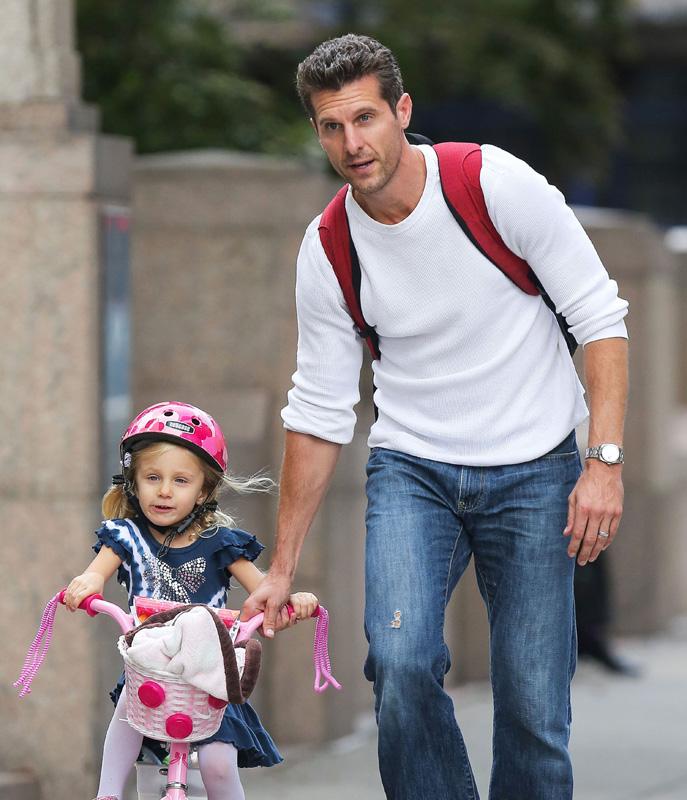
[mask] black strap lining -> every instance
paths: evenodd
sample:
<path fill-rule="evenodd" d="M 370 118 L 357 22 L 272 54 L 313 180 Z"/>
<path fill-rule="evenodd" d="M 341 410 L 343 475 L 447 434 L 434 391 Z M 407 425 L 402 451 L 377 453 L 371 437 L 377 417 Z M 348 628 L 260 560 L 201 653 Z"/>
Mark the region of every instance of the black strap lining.
<path fill-rule="evenodd" d="M 381 359 L 381 353 L 379 345 L 379 338 L 375 328 L 368 325 L 362 312 L 361 297 L 361 268 L 350 230 L 350 226 L 348 227 L 351 268 L 351 277 L 354 294 L 356 299 L 361 320 L 365 321 L 365 328 L 361 330 L 356 325 L 356 329 L 359 335 L 369 341 L 373 348 L 376 359 Z M 372 384 L 373 389 L 372 399 L 375 422 L 378 420 L 379 411 L 375 399 L 376 387 L 373 380 Z"/>
<path fill-rule="evenodd" d="M 553 314 L 564 337 L 569 352 L 572 358 L 576 351 L 578 346 L 577 340 L 570 331 L 567 321 L 563 315 L 557 312 L 555 304 L 537 276 L 530 268 L 530 277 L 538 289 L 541 297 L 545 304 Z"/>
<path fill-rule="evenodd" d="M 351 264 L 351 277 L 353 289 L 361 319 L 366 320 L 362 311 L 361 298 L 361 268 L 357 254 L 350 231 L 350 226 L 348 226 L 350 256 Z M 381 357 L 379 345 L 379 337 L 374 327 L 368 325 L 365 320 L 365 327 L 361 329 L 356 325 L 356 329 L 359 335 L 364 338 L 369 339 L 373 347 L 377 358 Z"/>

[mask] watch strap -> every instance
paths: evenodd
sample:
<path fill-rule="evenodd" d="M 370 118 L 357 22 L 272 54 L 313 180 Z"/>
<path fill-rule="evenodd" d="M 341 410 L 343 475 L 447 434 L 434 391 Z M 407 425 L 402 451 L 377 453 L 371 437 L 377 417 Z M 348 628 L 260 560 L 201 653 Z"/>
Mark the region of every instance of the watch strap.
<path fill-rule="evenodd" d="M 624 463 L 624 452 L 623 447 L 614 443 L 601 443 L 600 445 L 592 447 L 587 447 L 585 451 L 585 459 L 592 458 L 596 459 L 608 464 L 620 464 Z M 602 457 L 601 450 L 606 444 L 611 444 L 618 449 L 619 453 L 617 460 L 610 461 Z"/>

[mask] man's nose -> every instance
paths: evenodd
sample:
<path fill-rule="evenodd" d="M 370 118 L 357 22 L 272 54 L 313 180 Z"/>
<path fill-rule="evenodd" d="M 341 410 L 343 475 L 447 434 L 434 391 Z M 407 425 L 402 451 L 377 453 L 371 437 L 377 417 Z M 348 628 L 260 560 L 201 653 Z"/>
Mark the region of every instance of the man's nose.
<path fill-rule="evenodd" d="M 356 155 L 361 150 L 363 143 L 360 133 L 355 127 L 356 126 L 348 125 L 344 127 L 344 144 L 347 154 L 352 155 Z"/>

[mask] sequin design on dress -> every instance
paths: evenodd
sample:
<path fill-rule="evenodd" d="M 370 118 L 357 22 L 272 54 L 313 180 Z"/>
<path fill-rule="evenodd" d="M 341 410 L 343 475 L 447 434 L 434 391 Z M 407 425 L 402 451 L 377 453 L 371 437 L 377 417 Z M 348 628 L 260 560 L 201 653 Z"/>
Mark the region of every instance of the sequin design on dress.
<path fill-rule="evenodd" d="M 205 582 L 206 561 L 204 557 L 199 557 L 184 563 L 177 567 L 173 567 L 154 556 L 150 555 L 143 559 L 143 578 L 150 588 L 152 592 L 150 596 L 154 599 L 166 600 L 184 603 L 192 603 L 189 592 L 196 592 Z"/>

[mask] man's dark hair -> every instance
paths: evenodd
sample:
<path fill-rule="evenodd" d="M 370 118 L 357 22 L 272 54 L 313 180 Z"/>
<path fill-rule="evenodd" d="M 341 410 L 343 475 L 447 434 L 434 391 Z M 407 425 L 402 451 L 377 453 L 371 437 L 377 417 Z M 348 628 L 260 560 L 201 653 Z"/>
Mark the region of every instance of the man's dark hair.
<path fill-rule="evenodd" d="M 364 35 L 348 34 L 323 42 L 298 66 L 296 78 L 297 91 L 303 105 L 310 116 L 315 116 L 311 100 L 312 93 L 324 90 L 338 90 L 349 83 L 370 75 L 376 76 L 380 85 L 381 95 L 395 113 L 397 103 L 404 91 L 400 69 L 392 52 L 375 39 Z"/>

